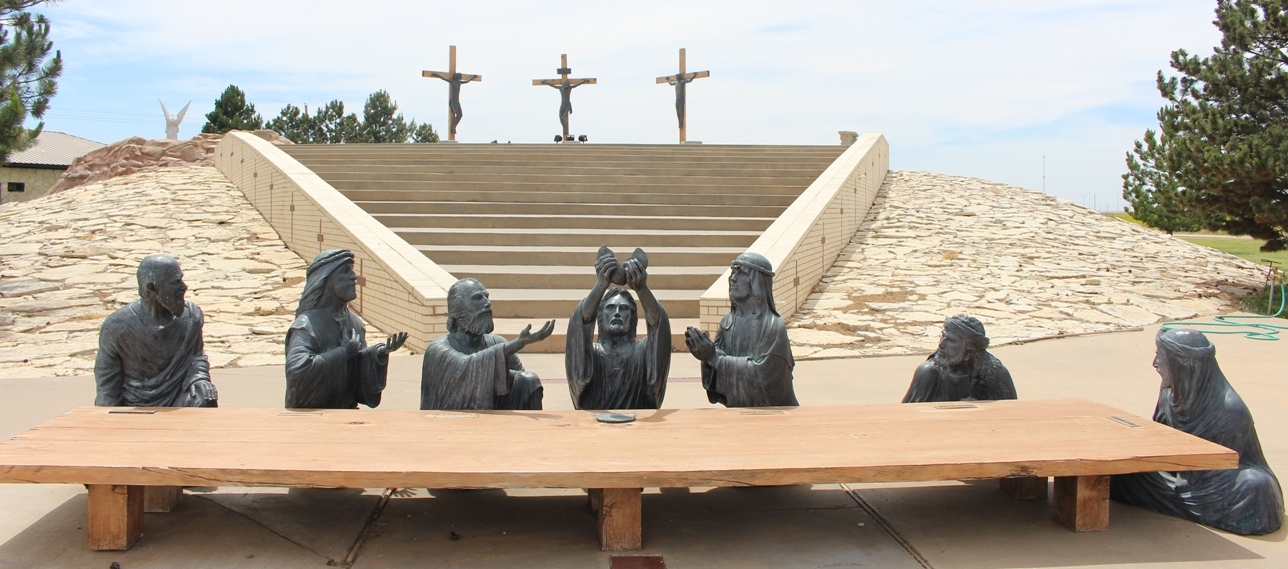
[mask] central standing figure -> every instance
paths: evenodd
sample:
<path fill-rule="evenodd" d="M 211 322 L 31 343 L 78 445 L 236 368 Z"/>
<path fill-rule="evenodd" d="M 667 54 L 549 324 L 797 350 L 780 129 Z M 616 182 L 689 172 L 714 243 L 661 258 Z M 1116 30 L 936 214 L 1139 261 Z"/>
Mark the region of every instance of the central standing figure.
<path fill-rule="evenodd" d="M 671 354 L 669 317 L 647 285 L 647 256 L 638 247 L 632 257 L 621 264 L 607 247 L 601 247 L 595 266 L 597 281 L 586 298 L 580 302 L 569 320 L 565 354 L 566 373 L 573 404 L 576 409 L 600 410 L 617 409 L 659 409 L 664 398 Z M 629 291 L 623 288 L 609 288 L 613 282 L 627 285 L 637 293 L 645 314 L 647 337 L 637 341 L 638 306 Z M 598 342 L 593 341 L 596 324 L 599 328 Z"/>

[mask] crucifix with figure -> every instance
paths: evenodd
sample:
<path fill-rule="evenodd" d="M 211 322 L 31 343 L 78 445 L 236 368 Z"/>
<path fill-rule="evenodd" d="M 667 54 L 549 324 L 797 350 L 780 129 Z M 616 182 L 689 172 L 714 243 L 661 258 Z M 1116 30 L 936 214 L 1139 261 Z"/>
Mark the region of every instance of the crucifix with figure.
<path fill-rule="evenodd" d="M 686 141 L 686 84 L 700 78 L 709 77 L 709 71 L 690 72 L 686 74 L 686 56 L 684 48 L 679 48 L 679 73 L 674 75 L 660 77 L 656 79 L 657 84 L 666 83 L 675 87 L 676 97 L 675 105 L 679 123 L 679 141 L 682 143 Z"/>
<path fill-rule="evenodd" d="M 460 88 L 462 84 L 482 80 L 481 75 L 458 73 L 456 66 L 456 46 L 452 44 L 449 48 L 449 72 L 422 70 L 422 77 L 431 78 L 437 78 L 447 81 L 449 85 L 449 126 L 448 141 L 455 141 L 456 129 L 463 115 L 460 103 Z"/>
<path fill-rule="evenodd" d="M 570 135 L 569 126 L 569 116 L 572 112 L 570 97 L 572 89 L 582 85 L 598 83 L 595 78 L 580 78 L 570 79 L 571 70 L 567 62 L 567 54 L 561 54 L 561 67 L 556 71 L 560 75 L 560 79 L 533 79 L 533 86 L 548 86 L 558 89 L 561 95 L 561 103 L 559 115 L 563 130 L 562 140 L 567 141 Z"/>

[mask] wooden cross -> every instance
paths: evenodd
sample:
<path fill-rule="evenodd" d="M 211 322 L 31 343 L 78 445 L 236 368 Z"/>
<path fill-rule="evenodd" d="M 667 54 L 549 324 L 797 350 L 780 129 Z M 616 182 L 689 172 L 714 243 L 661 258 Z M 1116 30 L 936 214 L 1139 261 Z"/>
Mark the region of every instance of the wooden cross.
<path fill-rule="evenodd" d="M 561 67 L 556 71 L 560 75 L 560 79 L 533 79 L 533 86 L 548 86 L 558 89 L 561 94 L 560 119 L 563 130 L 562 140 L 568 141 L 570 135 L 568 117 L 572 111 L 570 96 L 572 89 L 581 85 L 598 83 L 595 78 L 569 78 L 571 70 L 567 62 L 567 54 L 561 54 Z"/>
<path fill-rule="evenodd" d="M 675 86 L 676 92 L 676 109 L 679 122 L 679 141 L 682 143 L 686 141 L 686 93 L 685 85 L 697 79 L 709 77 L 709 71 L 703 71 L 686 73 L 686 57 L 684 48 L 679 48 L 679 73 L 674 75 L 658 77 L 655 83 L 660 84 L 664 83 Z"/>
<path fill-rule="evenodd" d="M 455 141 L 456 128 L 463 115 L 459 98 L 461 85 L 465 83 L 482 80 L 481 75 L 457 73 L 456 56 L 456 46 L 452 44 L 449 48 L 449 72 L 422 70 L 422 77 L 437 78 L 447 81 L 449 85 L 449 141 Z"/>

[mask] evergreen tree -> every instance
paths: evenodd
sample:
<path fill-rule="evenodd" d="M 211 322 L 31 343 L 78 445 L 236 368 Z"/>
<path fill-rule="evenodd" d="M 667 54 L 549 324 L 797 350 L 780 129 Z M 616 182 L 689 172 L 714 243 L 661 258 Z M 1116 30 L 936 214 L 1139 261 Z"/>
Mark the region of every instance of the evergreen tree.
<path fill-rule="evenodd" d="M 232 130 L 255 130 L 263 128 L 263 119 L 255 110 L 254 105 L 246 101 L 245 93 L 234 85 L 229 85 L 214 104 L 215 109 L 206 115 L 207 121 L 202 129 L 202 133 L 213 133 L 222 134 Z"/>
<path fill-rule="evenodd" d="M 1197 231 L 1205 226 L 1197 211 L 1183 202 L 1187 195 L 1176 187 L 1175 179 L 1166 173 L 1137 160 L 1135 156 L 1157 156 L 1165 153 L 1160 147 L 1155 132 L 1147 130 L 1144 142 L 1136 141 L 1133 152 L 1127 155 L 1129 171 L 1123 175 L 1124 185 L 1123 196 L 1132 206 L 1124 209 L 1135 219 L 1149 226 L 1164 230 L 1170 235 L 1177 231 Z"/>
<path fill-rule="evenodd" d="M 1189 55 L 1184 49 L 1172 52 L 1170 66 L 1181 75 L 1169 78 L 1158 72 L 1157 87 L 1168 103 L 1158 112 L 1159 132 L 1146 131 L 1144 144 L 1138 142 L 1126 161 L 1130 172 L 1124 176 L 1124 198 L 1148 219 L 1151 209 L 1188 219 L 1200 219 L 1208 228 L 1267 240 L 1262 251 L 1277 251 L 1288 247 L 1288 35 L 1288 17 L 1283 0 L 1218 0 L 1215 23 L 1223 35 L 1221 43 L 1207 59 Z"/>
<path fill-rule="evenodd" d="M 385 90 L 379 90 L 370 95 L 364 106 L 364 115 L 361 127 L 361 141 L 373 143 L 405 143 L 412 131 L 411 127 L 406 123 L 402 114 L 397 112 L 398 107 Z"/>
<path fill-rule="evenodd" d="M 281 110 L 277 117 L 267 122 L 265 127 L 278 133 L 295 143 L 299 144 L 316 142 L 313 138 L 313 120 L 307 112 L 307 108 L 303 111 L 291 104 L 287 104 Z"/>
<path fill-rule="evenodd" d="M 346 115 L 344 111 L 344 103 L 338 100 L 333 100 L 317 110 L 312 119 L 312 142 L 336 144 L 358 142 L 362 125 L 354 113 Z"/>
<path fill-rule="evenodd" d="M 46 61 L 53 45 L 49 38 L 49 24 L 44 15 L 31 15 L 23 10 L 46 0 L 0 0 L 0 97 L 0 162 L 6 160 L 11 152 L 28 147 L 43 128 L 43 122 L 38 123 L 34 129 L 25 129 L 24 124 L 29 116 L 36 119 L 42 118 L 57 88 L 56 81 L 62 70 L 61 54 L 55 50 L 53 59 Z"/>
<path fill-rule="evenodd" d="M 413 143 L 435 143 L 440 141 L 439 136 L 430 123 L 424 123 L 417 126 L 413 120 L 411 139 Z"/>

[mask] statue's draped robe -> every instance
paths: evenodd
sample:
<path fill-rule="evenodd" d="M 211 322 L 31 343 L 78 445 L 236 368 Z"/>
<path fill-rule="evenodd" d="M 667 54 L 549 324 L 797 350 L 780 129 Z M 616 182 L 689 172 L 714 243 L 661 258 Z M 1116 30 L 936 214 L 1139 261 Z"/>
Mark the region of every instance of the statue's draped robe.
<path fill-rule="evenodd" d="M 517 355 L 506 356 L 504 352 L 505 338 L 495 334 L 483 335 L 485 348 L 469 355 L 456 349 L 450 341 L 450 335 L 438 338 L 427 346 L 423 361 L 421 391 L 421 410 L 438 410 L 541 409 L 542 389 L 539 382 L 519 381 L 516 375 L 524 369 Z"/>
<path fill-rule="evenodd" d="M 566 373 L 573 403 L 576 409 L 604 410 L 613 409 L 659 409 L 664 399 L 671 354 L 669 317 L 661 307 L 657 326 L 648 326 L 646 338 L 631 343 L 624 349 L 610 354 L 601 343 L 593 342 L 596 321 L 583 322 L 581 316 L 589 299 L 583 299 L 569 320 L 565 355 Z"/>
<path fill-rule="evenodd" d="M 715 367 L 702 363 L 702 381 L 710 402 L 723 404 L 729 407 L 798 406 L 792 383 L 794 363 L 786 328 L 781 318 L 768 310 L 757 315 L 739 318 L 735 312 L 727 313 L 720 323 L 714 343 L 719 358 Z"/>
<path fill-rule="evenodd" d="M 327 307 L 303 311 L 297 316 L 286 336 L 286 369 L 287 385 L 285 403 L 287 408 L 355 409 L 359 403 L 373 408 L 379 405 L 386 384 L 388 356 L 383 343 L 367 347 L 365 341 L 365 328 L 360 319 L 346 308 L 338 319 Z M 356 357 L 348 358 L 342 345 L 351 330 L 356 331 L 359 343 L 364 347 Z"/>
<path fill-rule="evenodd" d="M 933 354 L 915 370 L 913 380 L 902 403 L 959 401 L 964 400 L 1001 400 L 1018 398 L 1010 373 L 995 356 L 984 351 L 980 351 L 970 366 L 960 370 L 938 364 L 935 360 L 937 353 Z"/>
<path fill-rule="evenodd" d="M 1252 417 L 1246 405 L 1211 358 L 1204 372 L 1193 378 L 1174 378 L 1173 387 L 1161 389 L 1154 417 L 1155 421 L 1239 452 L 1239 465 L 1236 469 L 1204 471 L 1152 472 L 1116 476 L 1112 478 L 1111 495 L 1115 500 L 1243 535 L 1259 535 L 1277 531 L 1282 521 L 1284 505 L 1281 488 L 1262 451 Z"/>
<path fill-rule="evenodd" d="M 192 394 L 192 385 L 198 381 L 209 381 L 209 364 L 204 352 L 202 333 L 204 318 L 199 306 L 187 301 L 184 313 L 159 329 L 144 323 L 142 315 L 146 308 L 141 299 L 108 315 L 101 329 L 95 367 L 97 387 L 96 406 L 183 407 L 187 406 L 216 405 Z"/>

